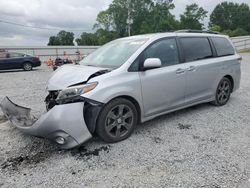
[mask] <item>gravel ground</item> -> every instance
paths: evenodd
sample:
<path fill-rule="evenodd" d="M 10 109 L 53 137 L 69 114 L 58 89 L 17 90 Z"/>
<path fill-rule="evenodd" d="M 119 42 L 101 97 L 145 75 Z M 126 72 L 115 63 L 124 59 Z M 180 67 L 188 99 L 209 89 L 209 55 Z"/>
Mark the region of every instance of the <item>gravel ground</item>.
<path fill-rule="evenodd" d="M 132 136 L 125 141 L 112 145 L 104 143 L 96 137 L 78 149 L 67 151 L 60 150 L 54 145 L 48 141 L 24 135 L 0 117 L 0 187 L 100 187 L 181 187 L 190 188 L 194 187 L 211 188 L 233 187 L 250 188 L 250 63 L 250 54 L 243 54 L 244 60 L 242 64 L 242 82 L 241 89 L 234 93 L 228 105 L 219 108 L 206 104 L 200 105 L 163 116 L 138 126 Z M 0 73 L 0 100 L 7 95 L 17 103 L 32 108 L 37 115 L 43 113 L 45 108 L 43 101 L 46 94 L 45 90 L 46 82 L 52 73 L 46 66 L 31 72 L 9 71 Z"/>

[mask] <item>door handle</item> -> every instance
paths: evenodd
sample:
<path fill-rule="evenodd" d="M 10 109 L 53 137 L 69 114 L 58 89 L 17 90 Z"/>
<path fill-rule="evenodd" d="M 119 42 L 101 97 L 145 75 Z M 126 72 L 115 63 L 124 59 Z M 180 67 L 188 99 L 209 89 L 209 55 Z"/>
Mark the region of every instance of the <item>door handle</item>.
<path fill-rule="evenodd" d="M 197 68 L 194 66 L 190 66 L 187 70 L 187 71 L 191 71 L 190 72 L 195 70 Z"/>
<path fill-rule="evenodd" d="M 180 69 L 182 68 L 176 70 L 176 74 L 181 74 L 185 72 L 185 69 Z"/>

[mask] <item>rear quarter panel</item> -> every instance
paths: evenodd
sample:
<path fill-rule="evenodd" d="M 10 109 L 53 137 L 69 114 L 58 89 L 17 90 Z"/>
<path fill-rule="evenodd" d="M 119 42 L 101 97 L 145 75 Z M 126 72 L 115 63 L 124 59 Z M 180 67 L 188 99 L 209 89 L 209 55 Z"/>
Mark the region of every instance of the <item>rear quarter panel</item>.
<path fill-rule="evenodd" d="M 229 77 L 230 75 L 233 79 L 234 88 L 233 91 L 235 91 L 240 87 L 241 71 L 241 65 L 238 59 L 241 57 L 237 54 L 235 55 L 223 57 L 218 57 L 217 59 L 218 63 L 220 63 L 222 64 L 220 72 L 218 77 L 214 86 L 214 91 L 216 91 L 218 85 L 222 78 L 228 75 Z"/>

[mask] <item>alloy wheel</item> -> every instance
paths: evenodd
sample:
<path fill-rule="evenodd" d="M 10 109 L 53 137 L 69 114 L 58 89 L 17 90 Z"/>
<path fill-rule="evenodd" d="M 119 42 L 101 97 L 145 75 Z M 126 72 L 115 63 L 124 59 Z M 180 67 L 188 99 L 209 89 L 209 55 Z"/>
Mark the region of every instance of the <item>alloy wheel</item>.
<path fill-rule="evenodd" d="M 108 112 L 105 123 L 105 129 L 108 135 L 114 138 L 119 138 L 124 136 L 129 133 L 130 130 L 133 126 L 134 116 L 132 110 L 129 106 L 122 104 L 120 105 L 118 105 L 113 108 Z"/>
<path fill-rule="evenodd" d="M 223 80 L 220 84 L 217 91 L 217 99 L 220 104 L 224 104 L 228 101 L 230 97 L 231 89 L 230 83 L 226 80 Z"/>
<path fill-rule="evenodd" d="M 24 70 L 28 71 L 32 70 L 32 65 L 29 63 L 25 63 L 24 66 Z"/>

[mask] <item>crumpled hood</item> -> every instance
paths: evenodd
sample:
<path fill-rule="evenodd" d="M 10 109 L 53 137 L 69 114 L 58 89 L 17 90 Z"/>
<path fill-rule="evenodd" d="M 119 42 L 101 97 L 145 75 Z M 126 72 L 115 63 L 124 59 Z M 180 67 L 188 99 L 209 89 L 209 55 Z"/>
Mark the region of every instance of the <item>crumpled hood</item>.
<path fill-rule="evenodd" d="M 80 65 L 64 65 L 55 71 L 55 72 L 48 82 L 47 88 L 49 91 L 53 91 L 62 90 L 70 86 L 80 83 L 88 81 L 89 77 L 94 74 L 100 71 L 106 70 L 108 69 L 103 68 L 86 66 Z"/>

